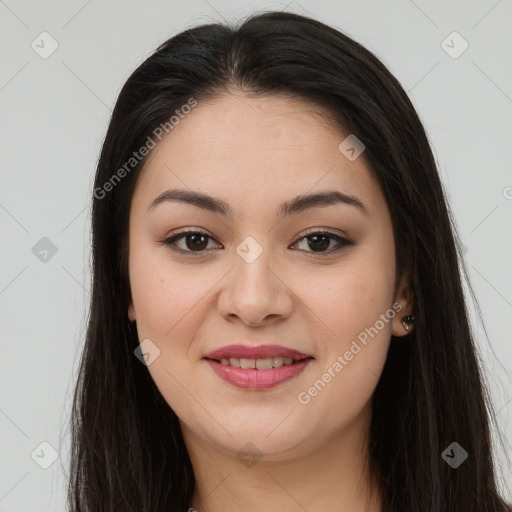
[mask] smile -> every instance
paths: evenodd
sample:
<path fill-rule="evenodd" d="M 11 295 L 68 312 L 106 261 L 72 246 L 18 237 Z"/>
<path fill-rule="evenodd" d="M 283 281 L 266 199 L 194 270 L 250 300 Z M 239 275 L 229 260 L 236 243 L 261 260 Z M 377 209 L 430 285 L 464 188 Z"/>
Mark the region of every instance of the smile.
<path fill-rule="evenodd" d="M 205 358 L 204 360 L 219 378 L 235 387 L 247 390 L 258 391 L 268 390 L 293 378 L 301 374 L 309 364 L 313 362 L 314 358 L 308 357 L 298 361 L 287 358 L 275 357 L 276 358 L 254 359 L 241 359 L 235 358 L 225 359 L 224 362 Z"/>
<path fill-rule="evenodd" d="M 292 365 L 296 362 L 291 358 L 277 357 L 261 359 L 235 358 L 222 358 L 219 362 L 223 365 L 227 365 L 238 368 L 247 369 L 267 370 L 269 369 Z"/>
<path fill-rule="evenodd" d="M 207 354 L 203 359 L 212 369 L 216 375 L 226 382 L 238 388 L 257 391 L 270 389 L 302 373 L 309 364 L 314 361 L 314 357 L 310 355 L 291 348 L 278 345 L 250 345 L 244 343 L 240 344 L 228 345 Z"/>

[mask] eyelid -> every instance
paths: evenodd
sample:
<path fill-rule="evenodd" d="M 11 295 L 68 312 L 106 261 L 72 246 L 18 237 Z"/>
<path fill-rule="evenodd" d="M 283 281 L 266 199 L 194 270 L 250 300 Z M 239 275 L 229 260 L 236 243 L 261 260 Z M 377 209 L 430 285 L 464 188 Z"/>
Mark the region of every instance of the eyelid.
<path fill-rule="evenodd" d="M 168 246 L 172 250 L 182 254 L 193 255 L 195 254 L 196 256 L 208 254 L 211 250 L 206 249 L 201 251 L 194 251 L 184 250 L 173 245 L 174 243 L 184 237 L 188 234 L 199 234 L 211 239 L 215 241 L 216 244 L 222 245 L 209 233 L 201 229 L 197 228 L 184 228 L 177 231 L 168 237 L 161 241 L 164 245 Z"/>
<path fill-rule="evenodd" d="M 326 235 L 337 242 L 337 246 L 326 251 L 314 252 L 316 251 L 302 251 L 311 257 L 318 258 L 327 257 L 335 253 L 344 248 L 355 244 L 345 233 L 341 234 L 329 228 L 314 227 L 307 230 L 299 235 L 293 245 L 295 245 L 299 242 L 308 237 L 316 234 L 319 235 Z"/>
<path fill-rule="evenodd" d="M 337 242 L 337 246 L 326 251 L 314 252 L 316 251 L 302 251 L 310 254 L 316 257 L 320 257 L 329 255 L 344 247 L 354 245 L 354 242 L 347 237 L 344 233 L 340 234 L 333 231 L 329 228 L 314 227 L 309 229 L 297 236 L 293 245 L 295 245 L 303 239 L 316 234 L 321 235 L 326 235 Z M 203 256 L 210 253 L 212 249 L 204 249 L 200 251 L 193 251 L 181 249 L 172 245 L 177 241 L 183 238 L 188 234 L 196 234 L 203 235 L 213 240 L 217 244 L 222 246 L 210 233 L 198 228 L 184 228 L 173 233 L 173 234 L 161 241 L 163 244 L 168 246 L 173 251 L 188 255 Z"/>
<path fill-rule="evenodd" d="M 326 234 L 335 237 L 335 236 L 343 239 L 349 242 L 348 236 L 342 231 L 335 231 L 331 228 L 321 227 L 315 227 L 305 230 L 307 231 L 302 232 L 297 235 L 297 241 L 305 237 L 309 236 L 313 234 Z"/>

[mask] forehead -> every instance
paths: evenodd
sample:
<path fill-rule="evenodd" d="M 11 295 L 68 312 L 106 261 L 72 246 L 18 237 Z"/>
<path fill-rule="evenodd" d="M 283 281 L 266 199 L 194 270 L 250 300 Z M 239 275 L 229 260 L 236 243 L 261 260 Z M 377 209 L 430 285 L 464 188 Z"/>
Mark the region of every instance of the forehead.
<path fill-rule="evenodd" d="M 134 200 L 148 206 L 156 196 L 168 188 L 187 188 L 223 198 L 230 203 L 237 201 L 247 204 L 251 201 L 280 204 L 290 197 L 313 192 L 317 189 L 337 189 L 346 194 L 357 196 L 375 213 L 386 206 L 380 189 L 370 173 L 363 153 L 352 162 L 339 150 L 339 145 L 350 135 L 334 122 L 329 112 L 308 101 L 280 96 L 267 96 L 249 97 L 239 92 L 201 102 L 179 121 L 149 154 L 137 184 Z"/>

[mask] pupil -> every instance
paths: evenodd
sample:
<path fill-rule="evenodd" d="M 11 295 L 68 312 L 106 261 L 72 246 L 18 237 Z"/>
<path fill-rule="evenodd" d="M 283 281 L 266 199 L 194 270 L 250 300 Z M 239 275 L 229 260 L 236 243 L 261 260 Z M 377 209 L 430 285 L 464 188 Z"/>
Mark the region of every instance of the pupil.
<path fill-rule="evenodd" d="M 309 243 L 310 248 L 313 249 L 315 248 L 320 249 L 324 249 L 328 248 L 329 244 L 329 237 L 325 235 L 321 234 L 323 235 L 313 235 L 308 238 L 311 240 L 313 240 L 313 244 Z M 320 237 L 322 240 L 322 242 L 320 242 L 320 245 L 314 245 L 317 244 Z"/>
<path fill-rule="evenodd" d="M 207 244 L 207 240 L 205 235 L 200 234 L 194 234 L 190 235 L 187 235 L 186 239 L 187 241 L 187 248 L 192 249 L 190 250 L 198 249 L 200 250 L 205 248 Z M 202 244 L 203 244 L 202 246 L 200 241 L 198 246 L 195 242 L 192 246 L 188 242 L 192 239 L 196 240 L 201 238 L 203 239 Z M 206 240 L 206 244 L 204 243 Z"/>

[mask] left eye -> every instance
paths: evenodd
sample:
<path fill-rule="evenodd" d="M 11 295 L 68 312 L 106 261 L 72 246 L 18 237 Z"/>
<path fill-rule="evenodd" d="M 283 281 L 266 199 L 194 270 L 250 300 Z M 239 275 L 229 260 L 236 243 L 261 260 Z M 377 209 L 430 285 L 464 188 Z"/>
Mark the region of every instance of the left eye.
<path fill-rule="evenodd" d="M 194 252 L 199 253 L 205 251 L 208 247 L 208 239 L 213 240 L 213 238 L 206 233 L 199 231 L 187 231 L 172 236 L 162 242 L 173 250 L 189 253 Z M 308 234 L 300 238 L 295 244 L 299 244 L 305 240 L 309 240 L 307 245 L 312 251 L 307 250 L 304 252 L 330 253 L 339 249 L 344 246 L 352 245 L 354 243 L 349 240 L 333 233 L 324 231 L 317 231 Z M 333 248 L 329 246 L 333 240 L 339 245 Z M 177 245 L 183 241 L 185 242 L 185 247 Z"/>
<path fill-rule="evenodd" d="M 349 240 L 340 236 L 330 232 L 319 231 L 310 233 L 303 237 L 298 240 L 298 244 L 303 240 L 308 240 L 307 246 L 310 248 L 320 249 L 320 251 L 314 250 L 305 252 L 313 252 L 330 253 L 335 251 L 343 247 L 343 246 L 352 245 L 352 242 Z M 338 246 L 333 248 L 329 248 L 330 244 L 332 240 L 337 242 Z"/>

